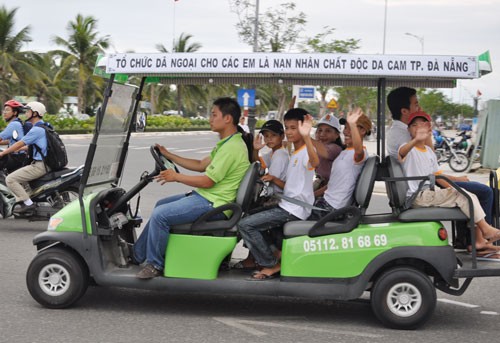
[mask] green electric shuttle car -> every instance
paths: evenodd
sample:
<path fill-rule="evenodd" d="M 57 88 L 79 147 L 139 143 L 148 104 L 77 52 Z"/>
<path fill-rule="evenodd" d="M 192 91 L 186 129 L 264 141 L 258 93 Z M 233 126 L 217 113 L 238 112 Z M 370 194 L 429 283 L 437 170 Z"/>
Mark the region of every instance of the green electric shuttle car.
<path fill-rule="evenodd" d="M 109 79 L 101 112 L 97 114 L 94 136 L 89 148 L 78 199 L 66 206 L 51 218 L 47 230 L 33 238 L 38 251 L 27 271 L 27 286 L 34 299 L 47 308 L 66 308 L 83 296 L 91 279 L 98 285 L 165 291 L 171 293 L 238 294 L 342 300 L 356 299 L 368 290 L 374 315 L 386 326 L 401 329 L 417 328 L 430 318 L 436 306 L 436 289 L 455 295 L 462 295 L 474 277 L 500 276 L 500 268 L 486 262 L 476 263 L 476 250 L 471 255 L 456 253 L 443 222 L 466 221 L 472 233 L 475 225 L 458 209 L 431 208 L 405 209 L 407 182 L 398 161 L 385 157 L 384 131 L 386 87 L 406 86 L 443 88 L 454 86 L 457 79 L 478 78 L 482 72 L 478 58 L 469 56 L 410 56 L 314 54 L 175 54 L 111 54 L 100 59 L 95 71 Z M 280 277 L 263 282 L 249 282 L 241 272 L 220 267 L 228 260 L 239 239 L 235 224 L 248 210 L 258 176 L 258 165 L 252 164 L 242 182 L 236 201 L 203 216 L 191 224 L 172 227 L 166 253 L 164 275 L 147 281 L 134 277 L 141 267 L 128 263 L 129 245 L 135 241 L 135 230 L 142 220 L 131 215 L 128 202 L 152 181 L 161 169 L 176 167 L 151 148 L 152 172 L 141 175 L 141 181 L 128 191 L 117 186 L 125 168 L 128 145 L 145 82 L 158 82 L 170 84 L 267 84 L 378 87 L 377 153 L 368 158 L 359 178 L 352 206 L 331 213 L 318 222 L 302 221 L 287 223 L 284 228 Z M 376 180 L 385 182 L 392 211 L 388 213 L 366 214 Z M 213 214 L 229 208 L 233 210 L 232 218 L 221 221 L 207 221 Z M 141 81 L 139 87 L 126 84 L 127 78 L 132 76 Z"/>

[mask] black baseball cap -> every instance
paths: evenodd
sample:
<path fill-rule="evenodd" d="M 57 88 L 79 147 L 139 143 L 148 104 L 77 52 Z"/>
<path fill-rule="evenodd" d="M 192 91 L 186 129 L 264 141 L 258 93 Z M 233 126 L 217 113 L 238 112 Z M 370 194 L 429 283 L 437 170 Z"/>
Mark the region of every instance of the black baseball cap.
<path fill-rule="evenodd" d="M 283 126 L 279 121 L 275 120 L 270 120 L 266 122 L 265 122 L 263 126 L 261 128 L 260 133 L 267 130 L 282 135 L 280 134 L 284 134 L 284 131 Z"/>

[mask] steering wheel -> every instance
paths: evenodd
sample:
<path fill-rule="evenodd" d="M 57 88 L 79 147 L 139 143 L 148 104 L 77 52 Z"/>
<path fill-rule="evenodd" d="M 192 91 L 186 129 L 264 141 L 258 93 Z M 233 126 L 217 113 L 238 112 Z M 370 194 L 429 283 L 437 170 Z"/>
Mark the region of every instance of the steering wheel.
<path fill-rule="evenodd" d="M 173 169 L 178 173 L 180 172 L 179 171 L 177 167 L 172 161 L 161 154 L 159 150 L 156 146 L 150 146 L 150 151 L 156 163 L 156 165 L 161 171 L 169 169 Z"/>

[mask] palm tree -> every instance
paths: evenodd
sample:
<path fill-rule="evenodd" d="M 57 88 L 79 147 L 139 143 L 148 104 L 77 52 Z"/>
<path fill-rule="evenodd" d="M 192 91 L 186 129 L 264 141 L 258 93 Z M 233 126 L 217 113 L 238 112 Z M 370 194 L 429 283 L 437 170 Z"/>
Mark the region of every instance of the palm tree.
<path fill-rule="evenodd" d="M 177 93 L 177 106 L 179 113 L 183 112 L 183 108 L 188 107 L 192 107 L 196 108 L 198 101 L 194 101 L 204 94 L 199 86 L 188 85 L 186 86 L 176 85 Z M 179 53 L 189 53 L 198 51 L 202 46 L 200 43 L 189 43 L 189 41 L 193 36 L 189 34 L 182 33 L 177 41 L 174 42 L 174 52 Z M 168 49 L 162 44 L 157 44 L 156 46 L 157 50 L 163 53 L 168 53 Z M 184 92 L 188 101 L 185 105 L 182 98 Z"/>
<path fill-rule="evenodd" d="M 30 27 L 26 26 L 18 32 L 12 32 L 15 25 L 14 18 L 18 8 L 9 11 L 4 5 L 0 9 L 0 93 L 3 97 L 8 98 L 12 97 L 15 93 L 25 89 L 28 83 L 33 84 L 39 82 L 41 78 L 41 73 L 30 64 L 37 58 L 37 54 L 29 51 L 21 51 L 22 46 L 32 40 L 29 35 Z"/>
<path fill-rule="evenodd" d="M 88 84 L 94 85 L 100 81 L 98 77 L 92 75 L 95 63 L 98 53 L 102 53 L 109 45 L 109 36 L 98 38 L 97 25 L 97 20 L 91 16 L 85 17 L 78 13 L 75 21 L 69 21 L 67 28 L 69 35 L 67 40 L 57 36 L 52 39 L 56 44 L 63 47 L 68 53 L 67 57 L 63 61 L 61 67 L 61 72 L 66 72 L 71 69 L 75 69 L 78 74 L 78 87 L 77 91 L 78 101 L 78 109 L 81 114 L 86 109 L 86 101 L 89 97 L 85 88 Z"/>

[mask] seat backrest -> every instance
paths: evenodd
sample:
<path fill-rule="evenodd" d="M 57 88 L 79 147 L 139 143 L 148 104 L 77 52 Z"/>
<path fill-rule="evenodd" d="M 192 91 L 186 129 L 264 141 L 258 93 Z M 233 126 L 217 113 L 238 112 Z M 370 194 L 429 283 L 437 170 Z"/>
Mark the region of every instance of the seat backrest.
<path fill-rule="evenodd" d="M 253 194 L 256 188 L 255 186 L 259 175 L 260 166 L 259 162 L 253 162 L 248 169 L 241 182 L 238 190 L 236 198 L 236 202 L 243 208 L 243 212 L 247 212 L 253 196 Z"/>
<path fill-rule="evenodd" d="M 394 182 L 388 182 L 388 186 L 387 188 L 391 206 L 393 206 L 393 211 L 399 213 L 404 210 L 405 205 L 406 201 L 406 197 L 408 190 L 408 185 L 407 181 L 396 181 Z M 386 161 L 389 177 L 393 178 L 406 177 L 402 166 L 397 159 L 392 156 L 387 156 Z"/>
<path fill-rule="evenodd" d="M 356 202 L 361 210 L 361 214 L 364 215 L 369 205 L 370 200 L 372 195 L 379 164 L 379 160 L 378 156 L 371 156 L 366 160 L 358 179 L 357 184 L 354 193 L 354 197 Z"/>

